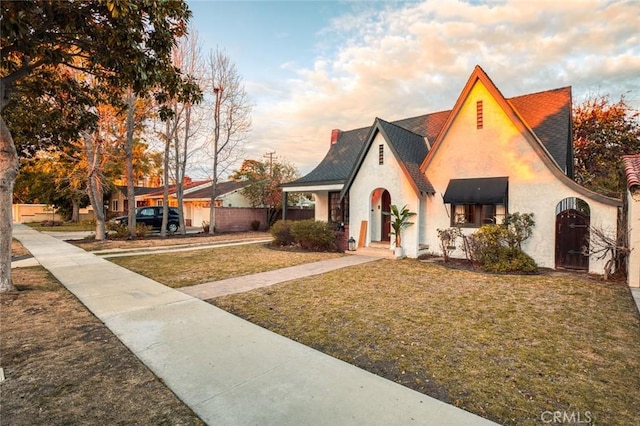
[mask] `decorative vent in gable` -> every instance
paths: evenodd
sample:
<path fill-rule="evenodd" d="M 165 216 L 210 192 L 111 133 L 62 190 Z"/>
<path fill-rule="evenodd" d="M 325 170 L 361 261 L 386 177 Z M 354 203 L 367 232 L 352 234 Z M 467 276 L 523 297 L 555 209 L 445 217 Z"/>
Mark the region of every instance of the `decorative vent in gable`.
<path fill-rule="evenodd" d="M 477 129 L 483 129 L 483 102 L 484 101 L 480 100 L 476 102 L 476 114 L 477 112 L 476 119 Z"/>

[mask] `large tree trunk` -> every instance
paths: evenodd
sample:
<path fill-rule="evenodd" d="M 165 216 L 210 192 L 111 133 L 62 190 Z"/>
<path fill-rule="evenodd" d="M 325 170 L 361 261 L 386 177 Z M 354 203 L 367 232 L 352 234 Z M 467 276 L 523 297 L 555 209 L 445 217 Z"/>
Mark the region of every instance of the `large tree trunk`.
<path fill-rule="evenodd" d="M 130 88 L 127 93 L 126 101 L 128 106 L 127 113 L 127 128 L 125 145 L 126 163 L 127 190 L 128 208 L 128 227 L 129 237 L 134 240 L 137 236 L 136 231 L 136 205 L 134 184 L 133 163 L 134 124 L 135 98 Z"/>
<path fill-rule="evenodd" d="M 165 145 L 163 161 L 163 184 L 164 188 L 163 195 L 163 215 L 160 233 L 161 237 L 166 237 L 166 230 L 168 223 L 168 206 L 169 184 L 169 166 L 170 144 L 171 139 L 170 136 L 170 131 L 171 127 L 169 118 L 166 122 L 165 137 Z"/>
<path fill-rule="evenodd" d="M 80 200 L 75 196 L 74 195 L 71 199 L 72 205 L 72 211 L 71 220 L 74 224 L 79 222 L 79 218 Z"/>
<path fill-rule="evenodd" d="M 101 147 L 100 143 L 95 143 L 94 137 L 85 132 L 82 139 L 84 143 L 88 166 L 88 176 L 87 190 L 94 212 L 96 223 L 95 240 L 104 240 L 106 236 L 105 216 L 103 202 L 103 188 L 100 174 L 101 158 Z"/>
<path fill-rule="evenodd" d="M 12 284 L 11 267 L 12 217 L 13 188 L 18 169 L 18 161 L 17 152 L 11 135 L 1 115 L 0 118 L 0 293 L 17 290 Z"/>

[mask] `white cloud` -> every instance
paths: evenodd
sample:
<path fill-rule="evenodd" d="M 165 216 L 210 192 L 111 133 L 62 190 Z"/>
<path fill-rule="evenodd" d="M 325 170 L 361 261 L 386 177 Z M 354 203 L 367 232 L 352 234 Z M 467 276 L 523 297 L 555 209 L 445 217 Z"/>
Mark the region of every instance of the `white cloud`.
<path fill-rule="evenodd" d="M 640 107 L 640 41 L 637 30 L 640 2 L 605 3 L 594 1 L 541 2 L 523 1 L 484 5 L 436 0 L 377 11 L 366 8 L 334 20 L 318 37 L 330 36 L 333 44 L 341 40 L 334 52 L 324 51 L 308 68 L 297 68 L 294 60 L 282 66 L 295 72 L 295 77 L 277 84 L 277 88 L 251 86 L 260 101 L 254 109 L 252 147 L 247 152 L 258 159 L 267 145 L 294 163 L 304 172 L 310 171 L 324 156 L 328 148 L 331 128 L 346 130 L 370 125 L 376 116 L 392 120 L 451 108 L 474 66 L 480 64 L 507 97 L 569 85 L 573 86 L 575 103 L 591 93 L 609 94 L 614 98 L 628 91 L 627 99 L 636 107 Z"/>

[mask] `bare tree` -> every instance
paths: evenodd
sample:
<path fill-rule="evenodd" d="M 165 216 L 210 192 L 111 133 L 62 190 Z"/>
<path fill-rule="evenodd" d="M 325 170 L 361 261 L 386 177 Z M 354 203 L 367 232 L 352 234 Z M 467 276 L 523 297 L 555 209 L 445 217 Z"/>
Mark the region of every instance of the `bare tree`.
<path fill-rule="evenodd" d="M 177 96 L 167 104 L 171 112 L 165 127 L 165 170 L 169 169 L 175 184 L 175 190 L 179 214 L 179 230 L 180 234 L 186 234 L 186 230 L 183 205 L 185 177 L 190 158 L 201 149 L 196 138 L 201 130 L 201 120 L 194 101 L 188 98 L 182 99 Z M 201 86 L 204 73 L 204 63 L 201 52 L 201 43 L 197 31 L 191 27 L 188 36 L 181 39 L 172 54 L 172 61 L 174 66 L 191 77 L 193 83 Z M 168 180 L 169 175 L 165 172 L 165 190 L 167 196 L 164 202 L 162 235 L 165 235 L 168 215 Z"/>
<path fill-rule="evenodd" d="M 235 160 L 234 155 L 242 151 L 243 145 L 250 130 L 251 124 L 251 106 L 241 78 L 234 63 L 229 58 L 224 51 L 218 49 L 210 52 L 208 63 L 210 74 L 210 88 L 215 100 L 213 107 L 213 137 L 211 150 L 212 156 L 212 187 L 210 203 L 210 219 L 209 234 L 215 234 L 215 201 L 217 194 L 217 182 L 221 172 L 232 165 L 231 159 Z"/>

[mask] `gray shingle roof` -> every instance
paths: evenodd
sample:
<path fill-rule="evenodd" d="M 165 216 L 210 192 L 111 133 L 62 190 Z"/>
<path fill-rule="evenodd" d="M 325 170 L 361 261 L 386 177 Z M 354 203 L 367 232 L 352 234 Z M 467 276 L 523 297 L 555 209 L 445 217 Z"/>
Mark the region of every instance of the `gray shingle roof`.
<path fill-rule="evenodd" d="M 377 121 L 380 127 L 386 135 L 387 141 L 398 158 L 399 162 L 404 165 L 409 175 L 414 182 L 419 191 L 423 193 L 434 193 L 435 191 L 425 174 L 420 171 L 421 164 L 428 152 L 428 148 L 425 142 L 424 137 L 399 126 L 399 125 L 390 123 L 378 118 Z"/>
<path fill-rule="evenodd" d="M 330 148 L 325 157 L 317 167 L 305 176 L 297 180 L 281 185 L 286 187 L 295 186 L 300 186 L 312 184 L 326 184 L 343 183 L 355 165 L 358 155 L 362 148 L 369 132 L 371 128 L 362 128 L 353 130 L 342 132 L 336 142 Z"/>
<path fill-rule="evenodd" d="M 556 89 L 506 99 L 537 136 L 559 166 L 569 177 L 573 177 L 573 157 L 571 115 L 571 87 Z M 335 144 L 330 147 L 329 151 L 319 165 L 307 175 L 295 181 L 282 185 L 287 187 L 328 184 L 345 183 L 355 167 L 368 136 L 373 129 L 373 126 L 342 132 Z M 441 131 L 452 111 L 448 110 L 390 122 L 379 121 L 405 130 L 418 137 L 426 137 L 429 143 L 433 143 Z M 418 152 L 404 152 L 405 143 L 398 143 L 396 147 L 401 158 L 410 174 L 421 190 L 431 186 L 426 178 L 422 181 L 418 174 L 423 175 L 413 167 Z M 390 130 L 392 134 L 396 135 L 405 142 L 413 137 L 398 131 Z M 418 168 L 429 150 L 423 143 L 424 154 L 418 162 Z M 415 145 L 410 143 L 405 147 L 411 147 Z M 396 137 L 390 135 L 391 142 Z"/>
<path fill-rule="evenodd" d="M 520 96 L 508 99 L 511 104 L 533 131 L 559 166 L 569 177 L 573 178 L 573 161 L 572 120 L 572 107 L 571 86 L 557 89 Z"/>
<path fill-rule="evenodd" d="M 228 181 L 224 182 L 218 182 L 216 186 L 216 196 L 218 196 L 229 193 L 242 188 L 247 185 L 247 182 L 239 181 Z M 202 188 L 190 193 L 184 195 L 184 199 L 210 199 L 212 190 L 211 185 L 207 185 L 206 187 Z"/>

